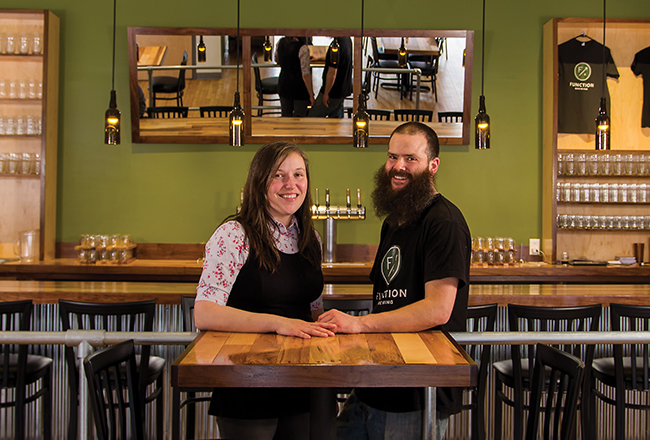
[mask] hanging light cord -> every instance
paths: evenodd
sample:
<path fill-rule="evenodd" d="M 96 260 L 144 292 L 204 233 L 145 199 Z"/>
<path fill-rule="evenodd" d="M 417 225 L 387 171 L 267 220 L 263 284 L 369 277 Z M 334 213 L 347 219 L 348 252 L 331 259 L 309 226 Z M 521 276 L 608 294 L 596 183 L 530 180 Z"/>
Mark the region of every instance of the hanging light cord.
<path fill-rule="evenodd" d="M 240 16 L 240 0 L 238 0 L 237 3 L 237 41 L 236 45 L 237 49 L 236 59 L 237 59 L 236 71 L 237 85 L 236 90 L 238 94 L 239 92 L 239 49 L 240 51 L 239 42 Z"/>
<path fill-rule="evenodd" d="M 603 6 L 604 4 L 603 11 L 603 59 L 602 92 L 602 98 L 605 98 L 606 78 L 606 70 L 607 66 L 605 38 L 606 38 L 606 0 L 603 0 Z"/>
<path fill-rule="evenodd" d="M 362 0 L 361 3 L 361 38 L 362 50 L 363 48 L 363 44 L 364 26 L 364 0 Z"/>
<path fill-rule="evenodd" d="M 112 69 L 112 89 L 110 90 L 115 90 L 114 84 L 115 72 L 115 46 L 116 24 L 116 1 L 118 0 L 114 0 L 113 22 L 113 48 Z"/>
<path fill-rule="evenodd" d="M 483 4 L 482 27 L 482 55 L 481 78 L 481 95 L 484 95 L 484 65 L 485 53 L 484 49 L 485 43 L 485 0 L 483 0 Z"/>

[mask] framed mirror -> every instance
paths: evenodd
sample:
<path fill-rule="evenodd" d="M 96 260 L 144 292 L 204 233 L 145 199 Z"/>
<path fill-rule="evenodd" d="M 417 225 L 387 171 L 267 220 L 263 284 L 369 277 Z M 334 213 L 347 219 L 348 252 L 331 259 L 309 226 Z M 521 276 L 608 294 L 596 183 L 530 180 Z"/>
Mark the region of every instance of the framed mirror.
<path fill-rule="evenodd" d="M 469 145 L 471 125 L 471 84 L 473 60 L 473 31 L 465 30 L 444 31 L 426 30 L 365 30 L 362 42 L 359 30 L 324 29 L 240 29 L 239 56 L 239 89 L 246 118 L 246 143 L 264 143 L 279 139 L 290 139 L 300 143 L 348 144 L 352 142 L 352 119 L 362 87 L 368 94 L 367 108 L 371 110 L 370 143 L 385 143 L 392 130 L 403 121 L 395 119 L 413 111 L 425 114 L 425 122 L 437 131 L 441 144 Z M 132 139 L 133 143 L 228 143 L 228 109 L 232 108 L 237 76 L 237 50 L 236 29 L 216 28 L 136 28 L 128 28 Z M 284 37 L 296 37 L 306 42 L 311 56 L 310 67 L 313 92 L 317 96 L 324 81 L 325 57 L 332 40 L 351 39 L 353 61 L 352 92 L 343 102 L 343 117 L 281 117 L 279 94 L 264 88 L 262 96 L 258 93 L 260 82 L 273 85 L 280 73 L 277 57 L 277 44 Z M 406 49 L 407 62 L 400 65 L 397 54 L 402 46 Z M 202 41 L 207 60 L 200 63 L 198 47 Z M 452 111 L 455 118 L 440 122 L 438 116 Z M 264 60 L 265 47 L 271 47 L 271 59 Z"/>

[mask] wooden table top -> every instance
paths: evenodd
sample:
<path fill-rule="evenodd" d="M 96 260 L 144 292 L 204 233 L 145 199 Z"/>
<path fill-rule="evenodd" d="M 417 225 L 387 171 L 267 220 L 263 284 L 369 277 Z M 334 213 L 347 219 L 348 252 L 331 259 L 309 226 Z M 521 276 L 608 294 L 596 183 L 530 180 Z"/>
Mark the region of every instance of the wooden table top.
<path fill-rule="evenodd" d="M 429 55 L 438 56 L 440 52 L 437 44 L 434 38 L 424 38 L 410 37 L 405 39 L 405 45 L 408 54 Z M 392 38 L 382 37 L 377 39 L 378 46 L 384 48 L 384 53 L 391 54 L 398 54 L 401 43 L 401 38 Z"/>
<path fill-rule="evenodd" d="M 160 66 L 164 59 L 167 50 L 167 46 L 140 46 L 139 49 L 138 67 L 151 66 Z"/>
<path fill-rule="evenodd" d="M 270 334 L 215 332 L 202 332 L 172 365 L 172 385 L 187 387 L 408 387 L 475 386 L 477 382 L 477 368 L 475 363 L 459 346 L 440 331 L 427 331 L 416 333 L 386 333 L 349 335 L 340 334 L 333 337 L 304 339 Z"/>

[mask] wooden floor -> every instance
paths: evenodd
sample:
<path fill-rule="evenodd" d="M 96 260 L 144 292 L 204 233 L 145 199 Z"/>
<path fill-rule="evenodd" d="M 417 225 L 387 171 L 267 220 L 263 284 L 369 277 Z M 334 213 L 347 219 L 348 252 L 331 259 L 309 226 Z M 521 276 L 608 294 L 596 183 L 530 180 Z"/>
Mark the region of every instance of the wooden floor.
<path fill-rule="evenodd" d="M 438 111 L 462 111 L 464 68 L 462 64 L 463 53 L 465 40 L 457 38 L 447 38 L 446 53 L 441 53 L 439 60 L 439 71 L 437 77 L 438 101 L 436 102 L 431 92 L 420 92 L 420 108 L 434 110 L 434 121 L 438 121 L 436 115 Z M 187 79 L 183 102 L 184 106 L 195 108 L 202 106 L 215 105 L 232 106 L 235 91 L 236 73 L 233 69 L 223 70 L 223 77 L 219 79 Z M 416 107 L 416 100 L 401 99 L 398 91 L 380 87 L 376 100 L 373 92 L 368 102 L 368 108 L 377 109 L 411 109 Z M 320 89 L 322 72 L 322 68 L 314 68 L 312 76 L 315 94 Z M 261 68 L 261 77 L 279 75 L 280 68 Z M 146 80 L 139 82 L 148 100 L 148 85 Z M 230 54 L 231 60 L 226 52 L 225 64 L 235 64 L 234 54 Z M 253 83 L 252 87 L 253 105 L 257 105 L 257 98 Z M 157 105 L 171 105 L 175 105 L 175 101 L 160 101 Z M 345 107 L 352 107 L 353 103 L 351 98 L 345 101 Z M 199 117 L 198 110 L 191 110 L 189 116 Z M 279 106 L 279 101 L 266 104 Z M 422 77 L 422 84 L 427 86 L 426 79 Z M 280 116 L 277 114 L 264 117 Z M 242 81 L 240 73 L 240 86 Z"/>

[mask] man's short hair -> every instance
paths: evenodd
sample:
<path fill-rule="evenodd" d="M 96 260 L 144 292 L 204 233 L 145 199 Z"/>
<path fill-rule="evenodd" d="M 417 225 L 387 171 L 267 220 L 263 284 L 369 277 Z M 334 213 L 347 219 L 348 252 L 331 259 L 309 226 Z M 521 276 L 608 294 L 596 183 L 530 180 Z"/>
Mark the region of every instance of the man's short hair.
<path fill-rule="evenodd" d="M 411 121 L 400 125 L 393 131 L 389 139 L 389 144 L 394 134 L 399 134 L 414 135 L 421 134 L 427 139 L 427 156 L 428 162 L 439 156 L 439 141 L 436 132 L 430 127 L 420 122 L 415 121 Z"/>

